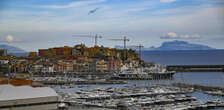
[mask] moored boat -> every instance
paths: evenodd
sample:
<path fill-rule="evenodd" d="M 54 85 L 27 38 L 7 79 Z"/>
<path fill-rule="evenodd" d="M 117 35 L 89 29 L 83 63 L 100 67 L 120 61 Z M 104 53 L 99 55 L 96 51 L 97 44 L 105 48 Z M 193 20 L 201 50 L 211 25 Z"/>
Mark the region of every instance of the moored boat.
<path fill-rule="evenodd" d="M 169 71 L 164 67 L 157 65 L 153 67 L 143 68 L 129 68 L 125 67 L 121 68 L 120 72 L 116 74 L 112 77 L 112 79 L 116 79 L 129 80 L 152 80 L 167 79 L 171 79 L 175 73 L 175 71 Z"/>

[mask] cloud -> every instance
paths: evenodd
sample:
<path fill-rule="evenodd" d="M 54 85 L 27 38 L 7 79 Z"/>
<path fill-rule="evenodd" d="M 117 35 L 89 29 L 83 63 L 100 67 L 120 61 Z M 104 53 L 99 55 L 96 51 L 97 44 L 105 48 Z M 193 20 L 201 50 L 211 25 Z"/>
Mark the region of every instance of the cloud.
<path fill-rule="evenodd" d="M 188 35 L 189 34 L 179 35 L 173 32 L 169 32 L 169 33 L 164 34 L 159 38 L 164 39 L 198 39 L 202 37 L 198 34 Z"/>
<path fill-rule="evenodd" d="M 15 41 L 13 36 L 11 35 L 7 35 L 5 38 L 0 40 L 0 44 L 1 42 L 4 43 L 11 43 Z"/>
<path fill-rule="evenodd" d="M 69 8 L 76 7 L 80 6 L 93 4 L 98 3 L 104 2 L 107 0 L 85 0 L 87 1 L 82 1 L 72 2 L 66 5 L 55 5 L 41 6 L 43 8 L 53 8 L 57 9 L 64 8 Z"/>
<path fill-rule="evenodd" d="M 7 37 L 6 35 L 5 41 L 9 43 L 10 43 L 14 41 L 14 37 L 12 35 L 8 35 Z"/>
<path fill-rule="evenodd" d="M 160 0 L 161 3 L 171 3 L 176 1 L 178 0 Z"/>
<path fill-rule="evenodd" d="M 16 43 L 25 41 L 20 39 L 15 39 L 15 37 L 11 35 L 7 35 L 4 39 L 0 39 L 0 43 L 11 43 L 16 42 Z"/>
<path fill-rule="evenodd" d="M 89 11 L 88 14 L 89 15 L 94 13 L 101 8 L 96 8 L 94 9 Z"/>
<path fill-rule="evenodd" d="M 146 10 L 148 8 L 143 7 L 145 8 L 140 7 L 142 8 L 135 8 L 127 9 L 127 12 L 137 12 Z"/>

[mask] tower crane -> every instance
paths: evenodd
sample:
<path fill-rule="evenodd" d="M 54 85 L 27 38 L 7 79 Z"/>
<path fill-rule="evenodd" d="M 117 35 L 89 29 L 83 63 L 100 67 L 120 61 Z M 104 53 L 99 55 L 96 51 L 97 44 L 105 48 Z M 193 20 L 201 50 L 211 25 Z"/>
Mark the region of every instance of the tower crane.
<path fill-rule="evenodd" d="M 110 39 L 108 40 L 119 41 L 123 41 L 123 48 L 126 49 L 126 43 L 131 40 L 127 38 L 126 37 L 125 35 L 123 39 Z"/>
<path fill-rule="evenodd" d="M 128 41 L 129 41 L 131 40 L 125 37 L 127 36 L 124 36 L 123 39 L 110 39 L 108 40 L 119 41 L 123 41 L 124 55 L 124 60 L 127 60 L 127 56 L 128 58 L 127 53 L 126 45 Z"/>
<path fill-rule="evenodd" d="M 138 48 L 140 59 L 141 57 L 141 53 L 143 47 L 145 47 L 141 44 L 137 45 L 132 45 L 129 47 L 137 47 Z"/>
<path fill-rule="evenodd" d="M 97 46 L 98 40 L 100 38 L 102 38 L 102 36 L 96 34 L 95 36 L 87 35 L 71 35 L 74 37 L 80 37 L 81 39 L 81 37 L 94 38 L 94 43 L 95 45 L 93 46 Z"/>

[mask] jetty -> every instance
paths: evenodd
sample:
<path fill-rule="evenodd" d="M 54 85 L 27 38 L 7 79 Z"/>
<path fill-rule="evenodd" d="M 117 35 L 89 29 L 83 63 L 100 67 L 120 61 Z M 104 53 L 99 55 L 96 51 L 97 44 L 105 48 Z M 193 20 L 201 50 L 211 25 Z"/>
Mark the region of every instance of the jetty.
<path fill-rule="evenodd" d="M 185 72 L 224 72 L 224 65 L 168 65 L 167 68 L 168 71 Z"/>

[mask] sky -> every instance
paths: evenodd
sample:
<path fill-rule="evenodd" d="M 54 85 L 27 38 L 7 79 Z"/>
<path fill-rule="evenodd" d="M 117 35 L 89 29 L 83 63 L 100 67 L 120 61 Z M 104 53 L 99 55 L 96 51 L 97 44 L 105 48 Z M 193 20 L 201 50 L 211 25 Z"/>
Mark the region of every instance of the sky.
<path fill-rule="evenodd" d="M 103 45 L 107 47 L 113 47 L 116 45 L 122 45 L 123 41 L 113 41 L 108 39 L 122 38 L 125 36 L 131 40 L 126 45 L 137 45 L 141 44 L 147 47 L 155 46 L 157 47 L 166 41 L 179 40 L 194 43 L 206 45 L 219 49 L 224 49 L 224 0 L 0 0 L 0 44 L 6 44 L 16 46 L 28 51 L 36 51 L 41 48 L 47 48 L 59 46 L 73 46 L 77 44 L 83 43 L 89 46 L 94 46 L 94 39 L 86 37 L 77 37 L 80 36 L 95 36 L 96 34 L 102 36 L 98 43 L 99 45 Z"/>

